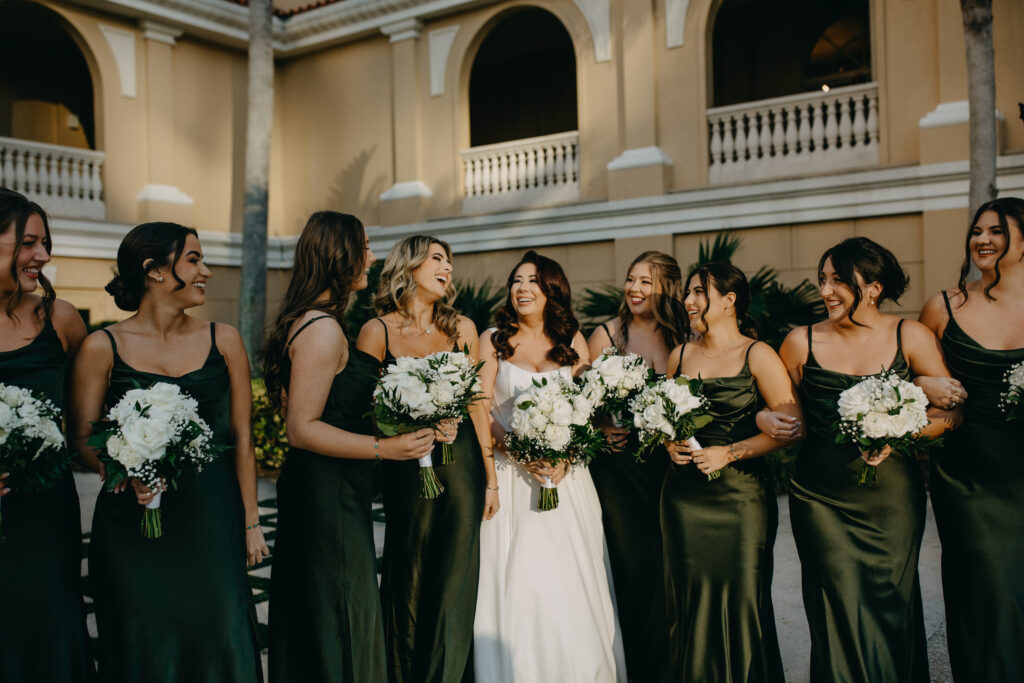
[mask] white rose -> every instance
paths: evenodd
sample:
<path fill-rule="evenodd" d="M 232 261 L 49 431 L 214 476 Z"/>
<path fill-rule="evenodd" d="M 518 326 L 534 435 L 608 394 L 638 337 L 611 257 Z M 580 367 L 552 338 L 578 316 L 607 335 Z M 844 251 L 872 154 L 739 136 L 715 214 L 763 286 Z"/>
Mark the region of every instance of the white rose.
<path fill-rule="evenodd" d="M 121 426 L 121 434 L 127 446 L 145 460 L 158 460 L 163 456 L 170 440 L 174 435 L 170 426 L 166 420 L 150 418 L 137 418 Z"/>
<path fill-rule="evenodd" d="M 549 418 L 554 424 L 566 426 L 572 423 L 573 412 L 573 408 L 570 402 L 563 399 L 555 404 L 549 414 Z"/>
<path fill-rule="evenodd" d="M 657 429 L 659 425 L 665 421 L 664 409 L 661 403 L 654 403 L 644 408 L 642 414 L 643 423 L 644 422 L 652 428 Z"/>
<path fill-rule="evenodd" d="M 856 420 L 859 415 L 863 415 L 869 412 L 871 407 L 870 397 L 866 391 L 859 384 L 842 392 L 838 400 L 838 410 L 841 418 L 845 420 Z"/>
<path fill-rule="evenodd" d="M 864 417 L 861 423 L 861 428 L 865 436 L 871 439 L 883 439 L 890 436 L 889 421 L 889 415 L 876 412 L 869 412 Z"/>
<path fill-rule="evenodd" d="M 455 398 L 455 393 L 450 385 L 439 383 L 435 383 L 430 386 L 429 392 L 437 406 L 445 406 L 454 402 Z"/>
<path fill-rule="evenodd" d="M 558 425 L 549 425 L 545 430 L 544 437 L 552 449 L 557 450 L 561 450 L 567 447 L 571 438 L 571 431 L 568 426 Z"/>
<path fill-rule="evenodd" d="M 155 384 L 146 390 L 146 399 L 150 405 L 164 410 L 168 412 L 174 412 L 182 402 L 184 397 L 181 392 L 180 388 L 176 385 L 164 382 L 160 382 Z"/>

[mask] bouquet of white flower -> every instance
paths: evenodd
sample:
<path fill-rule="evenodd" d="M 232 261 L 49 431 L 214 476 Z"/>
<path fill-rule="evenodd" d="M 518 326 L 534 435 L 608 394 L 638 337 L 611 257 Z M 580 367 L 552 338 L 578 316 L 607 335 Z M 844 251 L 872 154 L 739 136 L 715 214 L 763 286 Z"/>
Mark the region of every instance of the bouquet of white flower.
<path fill-rule="evenodd" d="M 609 347 L 603 351 L 581 378 L 583 394 L 595 403 L 598 412 L 612 421 L 615 426 L 621 426 L 631 420 L 624 415 L 630 411 L 630 403 L 646 386 L 653 373 L 638 354 L 622 354 L 614 347 Z"/>
<path fill-rule="evenodd" d="M 893 455 L 913 456 L 919 451 L 940 444 L 941 439 L 922 436 L 918 433 L 928 425 L 927 409 L 928 401 L 923 391 L 911 382 L 900 379 L 896 373 L 890 370 L 863 380 L 842 392 L 837 401 L 839 419 L 835 426 L 835 443 L 853 445 L 863 451 L 878 451 L 888 445 Z M 877 467 L 865 463 L 858 477 L 858 484 L 877 484 Z"/>
<path fill-rule="evenodd" d="M 0 471 L 9 473 L 8 486 L 13 489 L 27 492 L 45 490 L 64 473 L 70 458 L 60 426 L 61 418 L 58 408 L 40 393 L 19 387 L 0 383 Z M 3 542 L 2 523 L 2 507 L 0 507 L 0 542 Z"/>
<path fill-rule="evenodd" d="M 422 358 L 402 357 L 388 367 L 375 388 L 373 413 L 379 430 L 386 437 L 428 427 L 433 428 L 442 420 L 468 418 L 470 405 L 483 397 L 478 372 L 483 363 L 472 363 L 467 349 L 463 352 L 438 352 Z M 422 497 L 429 499 L 438 497 L 444 490 L 433 469 L 432 457 L 428 455 L 419 459 Z M 442 447 L 442 465 L 452 462 L 452 444 L 445 443 Z"/>
<path fill-rule="evenodd" d="M 648 387 L 633 400 L 631 406 L 634 416 L 634 426 L 638 429 L 641 447 L 636 457 L 641 459 L 659 445 L 667 441 L 687 441 L 693 450 L 701 449 L 701 444 L 693 437 L 698 430 L 712 421 L 712 417 L 706 412 L 707 402 L 702 393 L 703 383 L 699 380 L 691 379 L 683 375 L 672 378 L 667 378 Z M 718 478 L 721 472 L 717 471 L 708 475 L 709 480 Z"/>
<path fill-rule="evenodd" d="M 211 443 L 212 431 L 198 413 L 198 403 L 177 385 L 158 381 L 149 387 L 129 390 L 109 412 L 89 440 L 89 445 L 98 449 L 98 454 L 106 469 L 106 487 L 113 490 L 130 478 L 135 478 L 156 493 L 152 501 L 146 505 L 141 525 L 143 535 L 148 539 L 162 536 L 161 495 L 168 486 L 177 489 L 177 479 L 186 472 L 199 472 L 224 448 Z"/>
<path fill-rule="evenodd" d="M 603 439 L 590 422 L 594 409 L 594 403 L 585 397 L 578 386 L 560 375 L 553 378 L 543 377 L 517 397 L 511 423 L 511 431 L 506 438 L 509 455 L 518 462 L 526 464 L 543 460 L 555 464 L 564 461 L 585 466 L 603 447 Z M 558 505 L 557 487 L 548 478 L 541 488 L 539 510 L 544 511 L 555 509 Z"/>
<path fill-rule="evenodd" d="M 1020 362 L 1010 367 L 1004 378 L 1008 388 L 1000 397 L 1000 406 L 1005 414 L 1007 421 L 1015 421 L 1024 420 L 1024 362 Z"/>

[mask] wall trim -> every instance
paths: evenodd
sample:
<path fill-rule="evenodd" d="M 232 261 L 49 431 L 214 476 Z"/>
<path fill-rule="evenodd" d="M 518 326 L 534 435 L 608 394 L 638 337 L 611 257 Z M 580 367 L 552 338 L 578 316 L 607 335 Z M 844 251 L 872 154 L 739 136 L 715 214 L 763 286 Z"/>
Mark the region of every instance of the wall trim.
<path fill-rule="evenodd" d="M 397 241 L 409 235 L 427 233 L 448 241 L 457 253 L 527 248 L 649 236 L 750 228 L 919 213 L 925 211 L 968 208 L 969 165 L 967 160 L 919 166 L 904 166 L 742 185 L 710 187 L 651 197 L 452 218 L 392 227 L 370 226 L 367 230 L 373 248 L 381 258 Z M 121 238 L 133 226 L 99 221 L 53 218 L 54 256 L 114 260 Z M 208 264 L 237 267 L 241 264 L 242 238 L 240 233 L 199 231 Z M 1001 156 L 997 162 L 997 183 L 1001 195 L 1024 196 L 1024 153 Z M 291 268 L 298 235 L 268 238 L 268 269 Z"/>

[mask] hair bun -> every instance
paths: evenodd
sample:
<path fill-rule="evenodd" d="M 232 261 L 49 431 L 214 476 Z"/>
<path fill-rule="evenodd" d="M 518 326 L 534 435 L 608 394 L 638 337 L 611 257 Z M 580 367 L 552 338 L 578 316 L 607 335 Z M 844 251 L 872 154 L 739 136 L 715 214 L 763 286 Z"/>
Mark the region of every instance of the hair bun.
<path fill-rule="evenodd" d="M 138 310 L 141 299 L 142 292 L 131 291 L 126 287 L 124 282 L 120 275 L 115 275 L 104 287 L 105 291 L 114 297 L 115 304 L 119 309 L 131 312 Z"/>

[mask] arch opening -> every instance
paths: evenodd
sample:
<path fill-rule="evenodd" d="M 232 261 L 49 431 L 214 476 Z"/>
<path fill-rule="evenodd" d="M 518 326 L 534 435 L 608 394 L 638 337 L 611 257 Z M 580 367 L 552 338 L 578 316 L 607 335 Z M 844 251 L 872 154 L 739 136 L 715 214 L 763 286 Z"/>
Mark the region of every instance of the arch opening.
<path fill-rule="evenodd" d="M 713 106 L 717 107 L 867 82 L 871 81 L 871 66 L 869 0 L 825 0 L 809 3 L 804 0 L 780 0 L 770 3 L 759 0 L 726 0 L 717 12 L 712 37 Z"/>
<path fill-rule="evenodd" d="M 576 59 L 571 37 L 558 19 L 548 11 L 531 7 L 511 11 L 504 16 L 483 40 L 472 64 L 469 82 L 470 142 L 473 147 L 576 130 L 578 126 L 576 68 Z"/>
<path fill-rule="evenodd" d="M 0 4 L 0 63 L 5 64 L 0 79 L 0 136 L 86 149 L 96 149 L 93 81 L 84 55 L 76 42 L 64 27 L 58 15 L 37 3 L 8 0 Z"/>

